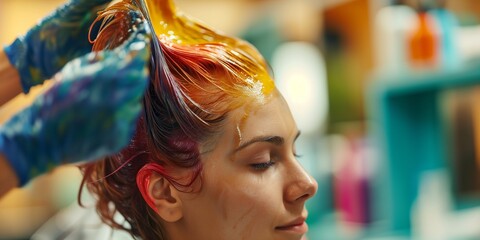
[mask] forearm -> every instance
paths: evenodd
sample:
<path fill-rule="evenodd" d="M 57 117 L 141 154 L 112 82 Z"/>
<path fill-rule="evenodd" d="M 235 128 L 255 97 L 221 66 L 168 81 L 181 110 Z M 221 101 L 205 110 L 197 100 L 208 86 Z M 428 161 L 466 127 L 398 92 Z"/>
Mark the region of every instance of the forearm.
<path fill-rule="evenodd" d="M 22 92 L 22 89 L 18 72 L 10 63 L 4 51 L 0 49 L 0 106 L 7 102 Z"/>
<path fill-rule="evenodd" d="M 19 185 L 18 179 L 12 168 L 6 159 L 4 155 L 0 154 L 0 198 L 2 197 L 8 192 Z"/>
<path fill-rule="evenodd" d="M 19 76 L 17 71 L 10 63 L 4 51 L 0 49 L 0 106 L 7 102 L 22 92 Z M 8 192 L 12 189 L 18 186 L 19 182 L 17 176 L 4 155 L 0 153 L 0 198 L 4 196 Z"/>

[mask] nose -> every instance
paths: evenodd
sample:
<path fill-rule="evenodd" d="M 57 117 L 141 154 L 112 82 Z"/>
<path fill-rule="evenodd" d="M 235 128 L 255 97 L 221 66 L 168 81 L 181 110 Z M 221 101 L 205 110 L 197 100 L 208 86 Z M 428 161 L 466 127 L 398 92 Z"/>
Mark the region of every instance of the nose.
<path fill-rule="evenodd" d="M 300 202 L 304 202 L 310 198 L 314 196 L 318 188 L 318 184 L 314 178 L 306 172 L 300 164 L 296 161 L 289 167 L 287 167 L 286 175 L 287 179 L 284 195 L 286 201 L 291 203 Z"/>

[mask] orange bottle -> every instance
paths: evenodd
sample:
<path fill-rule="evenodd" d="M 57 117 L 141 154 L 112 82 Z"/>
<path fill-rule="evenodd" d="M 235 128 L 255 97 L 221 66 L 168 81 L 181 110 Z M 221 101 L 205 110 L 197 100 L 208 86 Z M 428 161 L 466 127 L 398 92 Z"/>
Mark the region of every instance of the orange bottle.
<path fill-rule="evenodd" d="M 418 22 L 412 33 L 408 39 L 408 44 L 409 58 L 411 65 L 414 69 L 430 69 L 436 67 L 438 64 L 439 57 L 438 46 L 438 33 L 436 30 L 434 23 L 434 19 L 425 11 L 420 11 L 418 14 Z"/>

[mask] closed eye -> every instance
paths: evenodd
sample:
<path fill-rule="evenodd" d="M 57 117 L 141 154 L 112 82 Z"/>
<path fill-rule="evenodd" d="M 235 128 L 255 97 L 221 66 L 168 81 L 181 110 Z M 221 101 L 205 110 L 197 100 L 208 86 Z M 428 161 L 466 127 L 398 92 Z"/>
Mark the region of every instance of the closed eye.
<path fill-rule="evenodd" d="M 250 166 L 255 170 L 265 170 L 269 168 L 275 164 L 275 162 L 271 160 L 267 161 L 269 162 L 265 162 L 250 164 Z"/>

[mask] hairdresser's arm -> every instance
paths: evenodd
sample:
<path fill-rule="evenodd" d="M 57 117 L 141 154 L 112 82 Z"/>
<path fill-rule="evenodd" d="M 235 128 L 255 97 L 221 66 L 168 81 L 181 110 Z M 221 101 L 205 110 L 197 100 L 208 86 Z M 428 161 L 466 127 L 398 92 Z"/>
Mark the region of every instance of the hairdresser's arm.
<path fill-rule="evenodd" d="M 0 153 L 4 156 L 3 161 L 8 163 L 12 167 L 6 170 L 10 174 L 12 169 L 18 179 L 18 186 L 22 186 L 38 175 L 47 172 L 58 165 L 99 159 L 103 157 L 120 151 L 130 140 L 135 129 L 137 119 L 142 109 L 142 98 L 148 82 L 148 62 L 150 58 L 149 40 L 150 32 L 143 23 L 133 18 L 132 22 L 137 24 L 136 30 L 129 39 L 120 46 L 113 50 L 87 54 L 68 63 L 52 80 L 52 86 L 36 98 L 32 104 L 16 114 L 4 124 L 0 126 Z M 1 187 L 1 191 L 6 191 L 16 183 L 7 179 L 7 184 Z M 4 168 L 0 168 L 0 175 L 4 176 Z"/>
<path fill-rule="evenodd" d="M 0 178 L 0 198 L 4 196 L 7 192 L 14 188 L 18 186 L 19 182 L 17 177 L 15 173 L 6 159 L 4 155 L 0 154 L 0 167 L 1 171 Z"/>
<path fill-rule="evenodd" d="M 14 97 L 22 92 L 22 89 L 18 72 L 10 63 L 4 51 L 0 49 L 0 106 L 12 99 Z"/>

